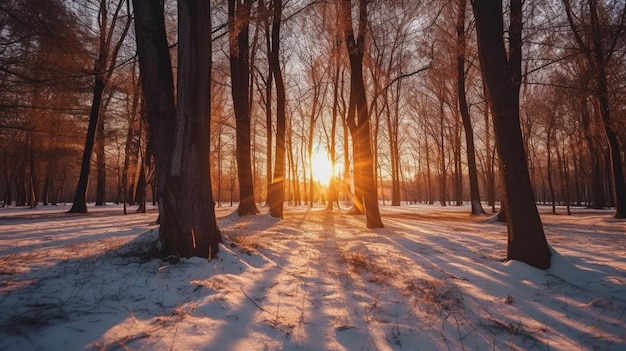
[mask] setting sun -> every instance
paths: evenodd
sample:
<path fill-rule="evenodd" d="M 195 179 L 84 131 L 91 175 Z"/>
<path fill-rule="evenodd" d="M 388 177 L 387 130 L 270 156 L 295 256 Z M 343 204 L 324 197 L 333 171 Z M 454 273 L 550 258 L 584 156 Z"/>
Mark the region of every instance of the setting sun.
<path fill-rule="evenodd" d="M 332 174 L 332 164 L 325 149 L 319 148 L 314 151 L 312 157 L 312 170 L 313 178 L 322 185 L 326 186 L 329 185 Z"/>

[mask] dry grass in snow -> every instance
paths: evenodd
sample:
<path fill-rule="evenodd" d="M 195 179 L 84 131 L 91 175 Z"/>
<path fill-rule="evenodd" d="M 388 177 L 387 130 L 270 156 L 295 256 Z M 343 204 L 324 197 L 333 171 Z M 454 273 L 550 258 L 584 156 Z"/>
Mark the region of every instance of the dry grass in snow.
<path fill-rule="evenodd" d="M 153 258 L 157 240 L 156 213 L 122 215 L 119 207 L 92 208 L 87 216 L 63 214 L 68 208 L 0 209 L 0 350 L 460 350 L 625 350 L 626 342 L 626 222 L 611 219 L 612 212 L 576 209 L 573 216 L 542 214 L 548 240 L 554 250 L 552 268 L 543 272 L 518 262 L 502 262 L 506 249 L 506 227 L 485 217 L 471 218 L 468 207 L 403 206 L 382 208 L 385 229 L 366 229 L 363 216 L 349 216 L 343 211 L 287 207 L 284 220 L 275 219 L 266 214 L 240 218 L 230 209 L 218 209 L 219 223 L 225 238 L 218 259 L 210 261 L 192 257 L 172 266 Z"/>

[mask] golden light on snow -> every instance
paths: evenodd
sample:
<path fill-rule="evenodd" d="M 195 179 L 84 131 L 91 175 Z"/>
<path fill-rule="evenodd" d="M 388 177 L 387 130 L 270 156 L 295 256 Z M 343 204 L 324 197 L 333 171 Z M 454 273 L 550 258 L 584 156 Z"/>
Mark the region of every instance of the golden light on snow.
<path fill-rule="evenodd" d="M 332 164 L 328 156 L 328 152 L 323 148 L 315 149 L 312 155 L 312 171 L 313 177 L 316 181 L 322 185 L 327 186 L 330 182 L 332 174 Z"/>

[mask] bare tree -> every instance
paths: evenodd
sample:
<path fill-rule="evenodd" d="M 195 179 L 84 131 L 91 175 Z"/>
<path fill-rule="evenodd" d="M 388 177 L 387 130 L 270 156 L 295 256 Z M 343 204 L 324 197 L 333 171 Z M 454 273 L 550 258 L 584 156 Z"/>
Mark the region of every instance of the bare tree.
<path fill-rule="evenodd" d="M 346 118 L 352 133 L 354 145 L 355 195 L 361 194 L 368 228 L 382 228 L 383 224 L 380 215 L 378 204 L 377 184 L 374 172 L 374 164 L 371 147 L 370 124 L 363 77 L 363 63 L 365 40 L 365 35 L 367 24 L 367 0 L 358 0 L 358 31 L 355 38 L 351 13 L 351 0 L 341 0 L 341 16 L 344 27 L 344 35 L 350 63 L 351 75 L 350 95 L 356 110 L 356 115 L 347 114 Z M 357 197 L 358 202 L 362 200 Z"/>
<path fill-rule="evenodd" d="M 563 0 L 569 24 L 579 49 L 585 56 L 589 65 L 593 70 L 595 85 L 594 93 L 599 105 L 600 114 L 604 128 L 605 136 L 609 146 L 612 185 L 616 209 L 615 218 L 626 218 L 626 185 L 623 170 L 619 140 L 614 128 L 614 123 L 611 111 L 611 97 L 608 76 L 608 68 L 611 62 L 616 55 L 616 50 L 621 38 L 626 30 L 626 4 L 622 4 L 622 8 L 619 12 L 614 29 L 609 32 L 602 29 L 603 24 L 599 14 L 603 9 L 597 0 L 586 0 L 588 11 L 582 9 L 586 1 L 581 1 L 581 14 L 587 18 L 579 19 L 574 13 L 570 0 Z"/>
<path fill-rule="evenodd" d="M 212 258 L 217 254 L 221 236 L 217 225 L 211 188 L 209 155 L 210 141 L 210 120 L 211 30 L 210 1 L 182 0 L 178 2 L 178 63 L 177 96 L 175 104 L 172 70 L 164 26 L 163 9 L 159 3 L 149 0 L 135 0 L 137 43 L 142 83 L 148 111 L 148 121 L 158 176 L 158 191 L 160 218 L 160 239 L 162 246 L 162 255 L 174 262 L 180 257 L 198 256 Z M 175 138 L 170 137 L 173 129 Z"/>
<path fill-rule="evenodd" d="M 496 144 L 499 151 L 504 194 L 503 205 L 506 214 L 508 234 L 507 259 L 521 261 L 541 269 L 549 269 L 551 253 L 546 241 L 541 221 L 535 203 L 535 198 L 530 180 L 520 125 L 520 117 L 519 96 L 521 80 L 522 42 L 522 0 L 511 0 L 509 10 L 508 51 L 505 42 L 502 0 L 473 0 L 473 9 L 476 20 L 479 58 L 491 108 L 493 112 Z"/>
<path fill-rule="evenodd" d="M 123 13 L 127 0 L 118 0 L 113 7 L 111 16 L 109 19 L 109 3 L 105 0 L 100 0 L 100 4 L 98 16 L 99 30 L 99 38 L 98 55 L 93 67 L 94 80 L 92 105 L 89 117 L 89 123 L 82 160 L 81 172 L 70 213 L 87 213 L 86 195 L 91 165 L 91 158 L 97 129 L 102 110 L 101 104 L 104 92 L 108 85 L 115 67 L 120 49 L 132 22 L 129 13 Z M 122 21 L 121 35 L 114 41 L 114 36 L 118 29 L 117 21 Z"/>
<path fill-rule="evenodd" d="M 457 56 L 456 60 L 457 68 L 457 84 L 459 108 L 464 128 L 467 153 L 470 191 L 471 211 L 472 215 L 480 214 L 485 212 L 481 204 L 481 200 L 478 183 L 478 173 L 476 161 L 474 139 L 474 133 L 471 120 L 466 96 L 465 83 L 466 71 L 465 66 L 467 45 L 466 44 L 465 26 L 466 14 L 466 0 L 459 0 L 456 28 L 457 32 Z"/>
<path fill-rule="evenodd" d="M 276 153 L 273 178 L 271 186 L 271 191 L 268 189 L 268 201 L 270 204 L 270 212 L 273 217 L 283 218 L 283 206 L 285 199 L 285 142 L 286 120 L 286 99 L 285 86 L 279 58 L 280 48 L 280 26 L 282 18 L 282 0 L 273 0 L 272 28 L 271 33 L 270 68 L 276 87 Z"/>
<path fill-rule="evenodd" d="M 249 27 L 251 12 L 252 0 L 228 0 L 230 65 L 231 72 L 233 104 L 236 122 L 237 171 L 239 184 L 239 203 L 238 212 L 239 216 L 248 215 L 256 215 L 259 211 L 255 202 L 253 180 L 251 146 L 251 131 L 250 98 L 250 70 L 249 57 L 250 53 L 249 42 Z"/>

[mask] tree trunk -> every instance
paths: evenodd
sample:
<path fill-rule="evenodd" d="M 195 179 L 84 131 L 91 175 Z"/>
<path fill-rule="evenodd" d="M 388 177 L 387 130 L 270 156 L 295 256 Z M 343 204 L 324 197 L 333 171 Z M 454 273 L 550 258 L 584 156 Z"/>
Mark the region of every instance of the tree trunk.
<path fill-rule="evenodd" d="M 135 201 L 138 205 L 137 213 L 146 213 L 146 189 L 147 185 L 146 174 L 145 168 L 146 169 L 145 161 L 143 158 L 140 163 L 139 172 L 137 183 L 135 190 L 134 197 Z"/>
<path fill-rule="evenodd" d="M 605 53 L 603 49 L 603 40 L 597 10 L 597 2 L 589 0 L 593 46 L 593 55 L 595 59 L 596 73 L 597 94 L 600 106 L 600 113 L 604 126 L 605 135 L 608 142 L 611 164 L 613 192 L 616 210 L 615 218 L 626 218 L 626 186 L 622 164 L 621 157 L 620 147 L 617 135 L 613 129 L 613 123 L 611 115 L 608 78 L 607 80 Z"/>
<path fill-rule="evenodd" d="M 444 102 L 441 98 L 439 108 L 440 130 L 438 147 L 439 145 L 440 171 L 440 206 L 446 206 L 448 196 L 447 189 L 447 171 L 445 155 L 446 148 L 445 147 L 445 129 L 444 121 L 445 117 L 444 106 Z"/>
<path fill-rule="evenodd" d="M 35 159 L 33 146 L 31 141 L 29 156 L 29 204 L 32 209 L 36 208 L 38 204 L 38 200 L 37 185 L 38 183 L 36 174 Z"/>
<path fill-rule="evenodd" d="M 339 102 L 339 95 L 340 73 L 341 68 L 339 58 L 338 49 L 340 45 L 340 40 L 336 37 L 333 58 L 334 69 L 335 68 L 333 79 L 333 97 L 331 118 L 332 118 L 331 124 L 330 143 L 328 150 L 329 150 L 331 165 L 331 175 L 329 187 L 329 199 L 327 207 L 327 210 L 333 210 L 333 203 L 337 200 L 337 207 L 340 209 L 337 196 L 337 181 L 335 176 L 336 172 L 336 139 Z"/>
<path fill-rule="evenodd" d="M 552 204 L 552 213 L 556 215 L 556 205 L 555 192 L 552 178 L 552 147 L 551 147 L 553 136 L 552 132 L 553 126 L 552 120 L 550 120 L 547 129 L 546 149 L 547 155 L 547 168 L 546 166 L 547 173 L 547 177 L 550 195 L 550 199 Z"/>
<path fill-rule="evenodd" d="M 386 117 L 387 127 L 389 135 L 390 160 L 391 168 L 391 183 L 392 187 L 391 200 L 391 206 L 400 206 L 401 202 L 400 185 L 400 156 L 399 135 L 400 131 L 399 129 L 400 119 L 399 115 L 400 103 L 400 91 L 401 83 L 399 80 L 396 85 L 396 89 L 393 108 L 395 109 L 390 112 L 391 106 L 388 106 Z M 384 98 L 388 100 L 388 95 L 385 94 Z"/>
<path fill-rule="evenodd" d="M 356 109 L 355 105 L 354 90 L 352 87 L 352 80 L 351 82 L 350 95 L 347 115 L 345 116 L 346 124 L 350 133 L 352 140 L 353 173 L 354 192 L 352 199 L 353 204 L 351 208 L 348 212 L 351 214 L 364 214 L 363 197 L 363 189 L 361 171 L 361 166 L 358 160 L 360 158 L 358 137 L 358 128 L 355 119 L 355 113 Z"/>
<path fill-rule="evenodd" d="M 463 174 L 462 170 L 461 149 L 461 130 L 461 126 L 457 118 L 455 121 L 454 136 L 454 145 L 453 150 L 455 170 L 454 172 L 455 188 L 455 196 L 456 206 L 462 206 L 463 202 Z"/>
<path fill-rule="evenodd" d="M 116 24 L 119 19 L 119 12 L 126 0 L 118 0 L 113 11 L 114 14 L 109 25 L 108 11 L 109 3 L 103 0 L 100 0 L 99 21 L 100 28 L 98 56 L 94 64 L 94 68 L 93 72 L 95 77 L 92 104 L 90 112 L 88 129 L 86 139 L 82 160 L 81 170 L 77 187 L 74 197 L 74 201 L 69 213 L 87 213 L 86 199 L 86 195 L 89 178 L 91 162 L 91 155 L 93 151 L 96 131 L 99 122 L 103 93 L 111 77 L 116 64 L 118 54 L 125 37 L 131 24 L 131 18 L 128 16 L 124 25 L 121 29 L 121 33 L 116 44 L 112 51 L 110 46 L 112 36 L 115 30 L 120 30 L 120 28 L 116 28 Z"/>
<path fill-rule="evenodd" d="M 174 103 L 174 89 L 171 64 L 166 37 L 162 5 L 157 2 L 146 0 L 135 0 L 134 5 L 136 20 L 137 44 L 140 63 L 142 83 L 148 111 L 148 121 L 157 171 L 160 218 L 160 237 L 163 255 L 174 262 L 179 257 L 198 256 L 212 258 L 217 254 L 221 236 L 217 227 L 211 190 L 209 153 L 210 137 L 209 123 L 210 115 L 211 27 L 209 1 L 182 1 L 178 3 L 179 14 L 178 75 L 177 97 L 178 107 Z M 170 137 L 173 130 L 175 137 Z"/>
<path fill-rule="evenodd" d="M 424 145 L 426 156 L 426 167 L 427 189 L 427 203 L 430 205 L 434 204 L 433 188 L 433 184 L 431 172 L 431 165 L 430 148 L 428 144 L 428 139 L 427 135 L 424 139 Z"/>
<path fill-rule="evenodd" d="M 102 206 L 105 204 L 106 182 L 106 172 L 105 149 L 105 125 L 103 116 L 98 118 L 96 134 L 96 140 L 95 147 L 96 145 L 97 164 L 97 175 L 96 198 L 95 206 Z"/>
<path fill-rule="evenodd" d="M 503 207 L 506 213 L 508 234 L 507 260 L 518 260 L 538 268 L 545 269 L 549 268 L 551 255 L 536 206 L 528 169 L 521 131 L 519 113 L 519 93 L 521 74 L 521 62 L 522 0 L 510 0 L 510 21 L 508 36 L 509 40 L 508 57 L 504 41 L 502 0 L 474 0 L 473 5 L 477 31 L 479 59 L 494 119 L 494 127 L 496 143 L 499 151 L 501 165 L 500 169 L 503 183 Z"/>
<path fill-rule="evenodd" d="M 176 187 L 171 189 L 178 193 L 175 199 L 170 199 L 176 205 L 177 229 L 177 255 L 185 257 L 195 256 L 213 258 L 217 252 L 221 237 L 215 216 L 210 174 L 210 125 L 211 105 L 210 92 L 211 70 L 211 38 L 210 0 L 184 0 L 178 2 L 179 20 L 177 100 L 176 118 L 177 122 L 177 136 L 173 153 L 170 181 L 174 179 L 174 184 L 180 181 L 180 188 Z"/>
<path fill-rule="evenodd" d="M 561 152 L 560 152 L 557 144 L 557 164 L 558 162 L 561 177 L 564 182 L 561 182 L 563 196 L 565 197 L 566 209 L 567 215 L 571 215 L 570 200 L 571 202 L 570 193 L 569 168 L 567 157 L 565 149 L 565 142 L 561 139 Z"/>
<path fill-rule="evenodd" d="M 133 147 L 133 143 L 135 132 L 135 128 L 134 126 L 138 108 L 140 91 L 140 86 L 137 81 L 134 72 L 136 72 L 134 64 L 133 66 L 133 74 L 132 78 L 133 86 L 133 93 L 130 113 L 127 120 L 128 124 L 125 145 L 124 159 L 122 168 L 121 183 L 121 190 L 124 214 L 127 214 L 127 205 L 129 202 L 128 193 L 129 195 L 128 186 L 128 176 L 130 164 L 130 158 L 131 150 L 136 151 L 135 147 Z"/>
<path fill-rule="evenodd" d="M 272 53 L 272 39 L 270 25 L 270 13 L 263 0 L 259 0 L 259 10 L 264 17 L 266 48 L 266 52 L 268 59 L 268 71 L 265 83 L 265 91 L 266 101 L 265 105 L 266 113 L 266 172 L 267 204 L 270 208 L 270 214 L 274 217 L 278 217 L 282 218 L 282 207 L 280 214 L 275 214 L 272 210 L 272 204 L 274 193 L 272 170 L 272 148 L 273 144 L 272 125 L 272 82 L 273 78 Z"/>
<path fill-rule="evenodd" d="M 251 152 L 251 120 L 249 102 L 249 83 L 250 79 L 249 58 L 249 25 L 252 0 L 247 0 L 228 0 L 230 64 L 232 87 L 232 96 L 235 113 L 236 127 L 236 148 L 237 170 L 239 185 L 239 203 L 238 212 L 240 216 L 257 214 L 259 211 L 256 206 L 254 194 Z"/>
<path fill-rule="evenodd" d="M 471 215 L 476 215 L 485 213 L 481 203 L 478 181 L 478 173 L 476 161 L 474 140 L 473 129 L 466 97 L 465 84 L 465 62 L 466 40 L 465 29 L 466 7 L 466 0 L 459 0 L 459 11 L 457 19 L 457 85 L 459 101 L 459 105 L 465 136 L 469 178 L 471 210 Z"/>
<path fill-rule="evenodd" d="M 280 26 L 282 18 L 282 0 L 274 0 L 273 5 L 273 16 L 271 38 L 272 46 L 270 58 L 270 64 L 276 86 L 276 149 L 274 175 L 272 183 L 273 196 L 270 206 L 270 212 L 273 217 L 283 218 L 283 209 L 285 198 L 285 143 L 286 121 L 286 96 L 285 89 L 279 57 L 280 49 Z"/>
<path fill-rule="evenodd" d="M 350 11 L 351 5 L 351 0 L 342 0 L 342 15 L 344 19 L 346 44 L 349 56 L 351 75 L 351 95 L 354 99 L 356 110 L 356 138 L 353 137 L 356 152 L 354 156 L 355 176 L 358 174 L 361 179 L 361 183 L 367 228 L 382 228 L 383 224 L 381 219 L 378 205 L 377 182 L 374 173 L 374 163 L 371 146 L 371 136 L 362 68 L 363 64 L 365 37 L 367 22 L 367 0 L 359 0 L 359 29 L 356 39 L 354 35 Z M 348 116 L 349 121 L 352 116 Z"/>
<path fill-rule="evenodd" d="M 100 107 L 105 86 L 105 83 L 103 79 L 100 75 L 96 75 L 94 87 L 93 98 L 85 144 L 82 158 L 81 169 L 79 179 L 75 193 L 73 203 L 69 213 L 87 213 L 86 196 L 91 166 L 91 159 L 94 147 L 95 136 L 98 123 L 99 113 Z"/>

